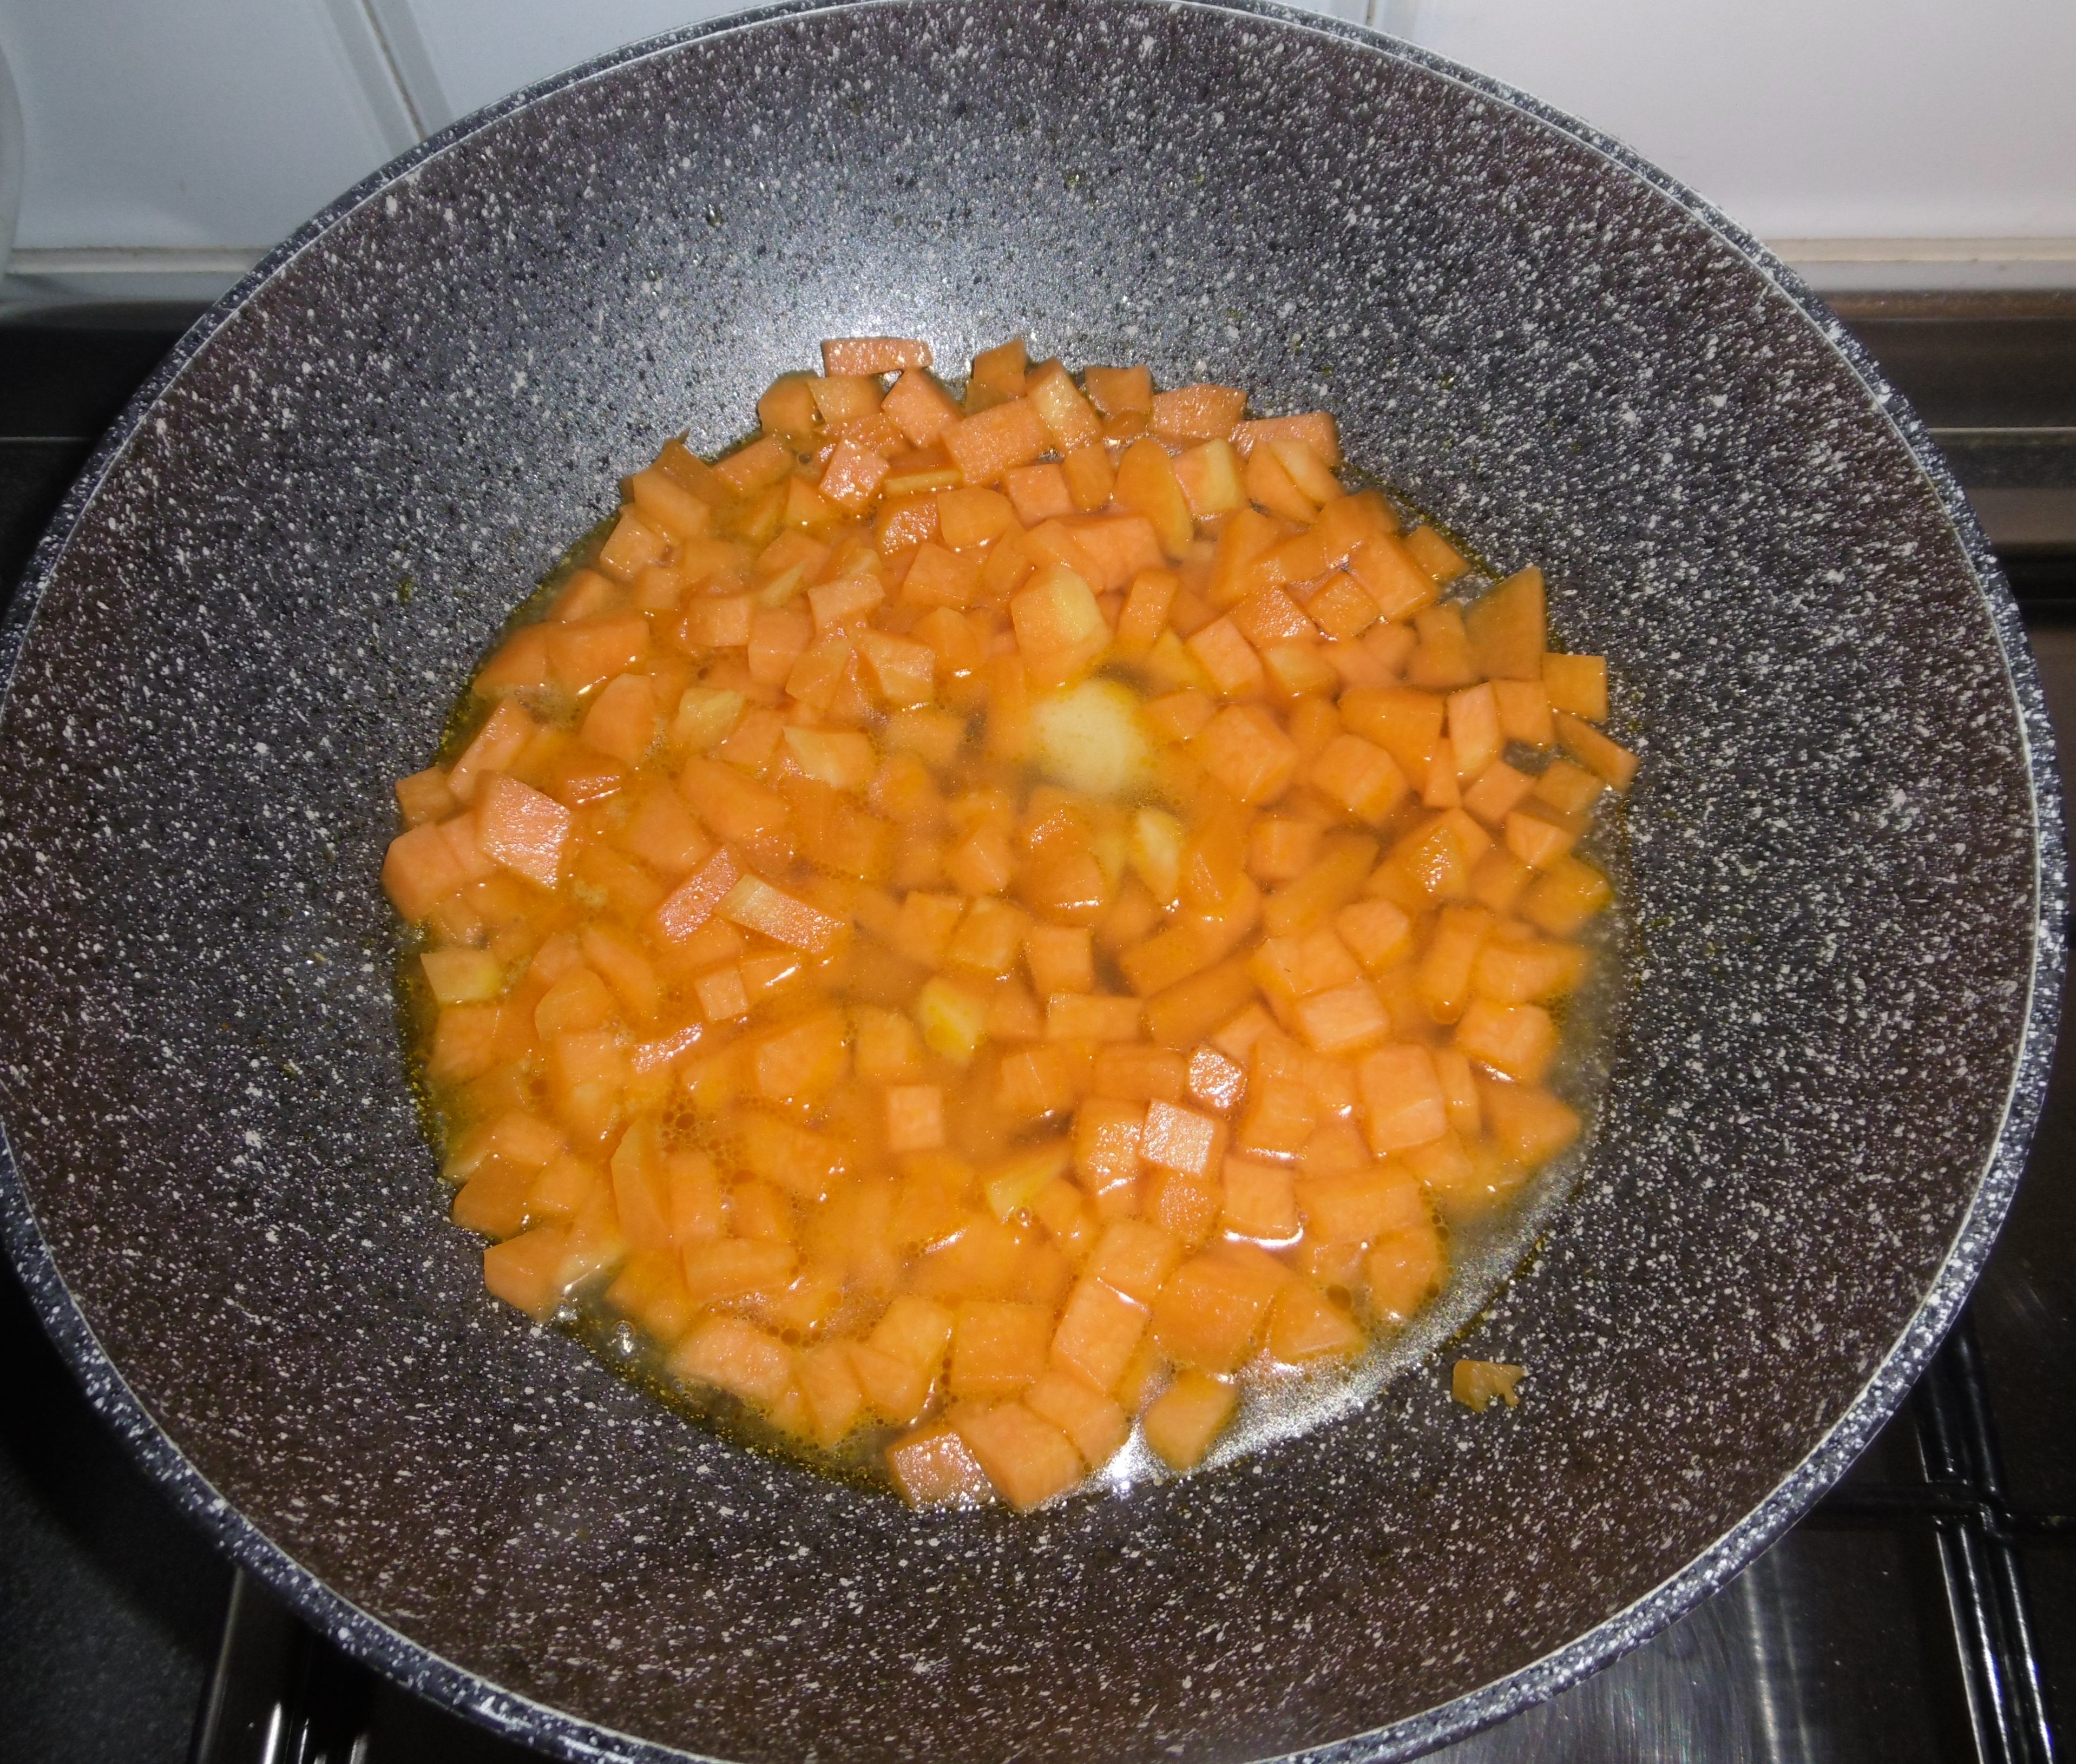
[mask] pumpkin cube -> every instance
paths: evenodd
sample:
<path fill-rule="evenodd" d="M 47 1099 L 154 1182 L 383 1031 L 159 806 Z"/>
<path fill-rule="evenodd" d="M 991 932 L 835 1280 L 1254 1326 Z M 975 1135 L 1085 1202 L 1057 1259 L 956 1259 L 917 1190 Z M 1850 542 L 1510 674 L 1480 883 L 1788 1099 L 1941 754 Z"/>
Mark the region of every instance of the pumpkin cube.
<path fill-rule="evenodd" d="M 1336 735 L 1313 762 L 1310 779 L 1314 787 L 1356 818 L 1375 824 L 1385 819 L 1405 798 L 1410 790 L 1405 775 L 1389 753 L 1358 735 Z"/>
<path fill-rule="evenodd" d="M 1565 1150 L 1578 1137 L 1582 1124 L 1577 1114 L 1558 1098 L 1534 1085 L 1480 1080 L 1480 1095 L 1482 1112 L 1495 1142 L 1507 1156 L 1529 1169 L 1541 1166 Z"/>
<path fill-rule="evenodd" d="M 1283 1166 L 1252 1156 L 1229 1156 L 1224 1164 L 1222 1222 L 1225 1230 L 1236 1235 L 1273 1243 L 1283 1243 L 1296 1236 L 1300 1228 L 1292 1173 Z"/>
<path fill-rule="evenodd" d="M 712 1317 L 693 1330 L 669 1359 L 669 1369 L 680 1381 L 711 1384 L 761 1409 L 775 1409 L 793 1385 L 794 1354 L 783 1341 L 739 1318 Z"/>
<path fill-rule="evenodd" d="M 1447 1256 L 1436 1226 L 1425 1221 L 1380 1239 L 1363 1261 L 1363 1274 L 1371 1310 L 1380 1322 L 1403 1325 L 1422 1308 L 1447 1276 Z"/>
<path fill-rule="evenodd" d="M 1605 657 L 1551 653 L 1539 656 L 1540 679 L 1551 709 L 1595 723 L 1605 721 L 1609 713 L 1606 662 Z"/>
<path fill-rule="evenodd" d="M 1021 1403 L 1012 1401 L 961 1407 L 950 1417 L 959 1434 L 998 1492 L 1019 1511 L 1028 1511 L 1072 1488 L 1084 1475 L 1082 1459 L 1065 1434 Z"/>
<path fill-rule="evenodd" d="M 1206 1456 L 1214 1439 L 1228 1422 L 1238 1405 L 1238 1393 L 1232 1385 L 1194 1368 L 1183 1371 L 1147 1410 L 1140 1423 L 1148 1446 L 1171 1468 L 1180 1472 L 1194 1468 Z"/>
<path fill-rule="evenodd" d="M 1292 1280 L 1283 1288 L 1272 1305 L 1265 1342 L 1271 1358 L 1289 1365 L 1313 1365 L 1332 1359 L 1349 1358 L 1360 1351 L 1365 1338 L 1352 1316 L 1307 1280 Z"/>
<path fill-rule="evenodd" d="M 1256 705 L 1228 705 L 1211 717 L 1196 737 L 1193 749 L 1206 771 L 1240 802 L 1254 805 L 1274 801 L 1285 792 L 1296 776 L 1302 755 L 1268 711 Z"/>
<path fill-rule="evenodd" d="M 948 1422 L 938 1422 L 910 1433 L 886 1448 L 886 1462 L 897 1490 L 909 1506 L 916 1509 L 978 1505 L 987 1499 L 991 1486 L 986 1474 L 957 1431 Z"/>
<path fill-rule="evenodd" d="M 1260 1343 L 1270 1304 L 1291 1275 L 1285 1265 L 1250 1246 L 1227 1245 L 1198 1254 L 1177 1268 L 1153 1303 L 1153 1334 L 1163 1351 L 1178 1363 L 1216 1373 L 1233 1372 L 1252 1357 Z"/>
<path fill-rule="evenodd" d="M 1372 1148 L 1380 1156 L 1423 1144 L 1439 1137 L 1447 1127 L 1445 1101 L 1429 1049 L 1416 1044 L 1381 1047 L 1364 1056 L 1356 1071 Z"/>
<path fill-rule="evenodd" d="M 995 1301 L 969 1302 L 958 1307 L 954 1317 L 949 1387 L 954 1398 L 990 1400 L 1015 1396 L 1044 1372 L 1053 1326 L 1053 1314 L 1037 1305 Z"/>
<path fill-rule="evenodd" d="M 1260 657 L 1230 616 L 1217 619 L 1188 639 L 1185 646 L 1222 696 L 1233 698 L 1260 693 L 1266 681 Z"/>
<path fill-rule="evenodd" d="M 1505 579 L 1470 605 L 1464 613 L 1465 627 L 1479 672 L 1488 680 L 1536 681 L 1542 677 L 1547 636 L 1544 582 L 1540 570 L 1530 565 Z"/>
<path fill-rule="evenodd" d="M 1032 463 L 1047 450 L 1051 441 L 1036 410 L 1020 396 L 962 418 L 943 430 L 939 440 L 969 486 L 986 486 L 999 483 L 1008 469 Z"/>
<path fill-rule="evenodd" d="M 1089 1470 L 1098 1469 L 1119 1451 L 1130 1434 L 1130 1422 L 1122 1408 L 1107 1395 L 1073 1372 L 1055 1368 L 1042 1373 L 1022 1395 L 1024 1405 L 1065 1434 Z"/>

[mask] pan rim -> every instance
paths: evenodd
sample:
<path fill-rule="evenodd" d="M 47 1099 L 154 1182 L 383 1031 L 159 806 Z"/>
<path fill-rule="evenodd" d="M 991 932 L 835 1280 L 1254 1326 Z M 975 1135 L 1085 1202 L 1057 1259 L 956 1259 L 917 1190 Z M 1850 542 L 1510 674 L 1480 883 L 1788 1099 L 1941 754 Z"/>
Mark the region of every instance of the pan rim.
<path fill-rule="evenodd" d="M 1290 1756 L 1319 1764 L 1410 1758 L 1466 1736 L 1554 1696 L 1667 1627 L 1739 1573 L 1808 1509 L 1891 1417 L 1945 1336 L 1982 1270 L 2007 1213 L 2043 1105 L 2058 1024 L 2066 953 L 2066 857 L 2060 782 L 2044 696 L 2014 597 L 1966 499 L 1923 423 L 1841 321 L 1783 261 L 1708 201 L 1616 139 L 1524 92 L 1382 32 L 1270 0 L 1162 0 L 1165 10 L 1235 15 L 1340 40 L 1407 64 L 1541 125 L 1642 183 L 1733 249 L 1844 363 L 1914 460 L 1955 532 L 2001 653 L 2023 741 L 2034 816 L 2033 937 L 2027 1006 L 1998 1128 L 1969 1204 L 1912 1318 L 1825 1436 L 1744 1517 L 1666 1579 L 1568 1643 L 1442 1704 Z M 409 1637 L 319 1580 L 224 1497 L 174 1442 L 106 1353 L 65 1285 L 35 1217 L 4 1121 L 0 1121 L 0 1232 L 39 1318 L 97 1409 L 165 1493 L 241 1567 L 255 1575 L 333 1644 L 409 1689 L 490 1729 L 568 1759 L 670 1760 L 701 1756 L 618 1731 L 511 1691 Z M 360 181 L 296 230 L 201 316 L 135 394 L 89 458 L 46 528 L 0 624 L 0 711 L 4 708 L 43 597 L 102 485 L 167 389 L 265 284 L 347 218 L 450 150 L 561 92 L 697 42 L 811 17 L 944 4 L 944 0 L 794 0 L 727 15 L 632 44 L 528 86 L 459 119 Z"/>

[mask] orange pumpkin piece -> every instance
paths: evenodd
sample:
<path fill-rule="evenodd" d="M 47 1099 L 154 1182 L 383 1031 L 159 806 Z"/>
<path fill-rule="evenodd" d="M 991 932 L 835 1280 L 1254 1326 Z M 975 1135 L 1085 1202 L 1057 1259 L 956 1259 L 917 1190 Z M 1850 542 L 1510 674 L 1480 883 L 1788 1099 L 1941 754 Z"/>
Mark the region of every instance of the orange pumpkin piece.
<path fill-rule="evenodd" d="M 919 447 L 938 442 L 946 431 L 961 419 L 957 405 L 927 372 L 928 363 L 906 368 L 882 399 L 881 410 L 908 441 Z"/>
<path fill-rule="evenodd" d="M 1162 1351 L 1177 1363 L 1215 1373 L 1235 1371 L 1251 1356 L 1260 1342 L 1268 1307 L 1291 1272 L 1283 1264 L 1252 1247 L 1233 1244 L 1206 1251 L 1183 1263 L 1167 1280 L 1153 1304 L 1153 1330 Z"/>
<path fill-rule="evenodd" d="M 1028 1511 L 1072 1487 L 1083 1475 L 1082 1461 L 1065 1433 L 1019 1402 L 963 1405 L 951 1416 L 953 1426 L 997 1492 L 1019 1511 Z"/>
<path fill-rule="evenodd" d="M 1308 1281 L 1293 1280 L 1281 1289 L 1272 1306 L 1267 1331 L 1267 1348 L 1271 1358 L 1286 1364 L 1309 1365 L 1331 1359 L 1349 1358 L 1360 1350 L 1364 1337 L 1355 1318 Z"/>
<path fill-rule="evenodd" d="M 1008 1301 L 974 1301 L 963 1305 L 955 1312 L 949 1384 L 953 1398 L 995 1399 L 1015 1396 L 1044 1372 L 1054 1322 L 1053 1313 L 1045 1306 Z"/>
<path fill-rule="evenodd" d="M 559 878 L 564 849 L 573 824 L 569 809 L 511 777 L 499 774 L 485 780 L 475 817 L 477 842 L 485 856 L 543 888 L 554 888 Z"/>
<path fill-rule="evenodd" d="M 1510 575 L 1471 604 L 1463 616 L 1478 671 L 1488 680 L 1534 681 L 1542 677 L 1547 636 L 1544 582 L 1540 570 L 1530 566 Z"/>
<path fill-rule="evenodd" d="M 1558 739 L 1572 757 L 1618 792 L 1627 791 L 1639 763 L 1638 757 L 1572 713 L 1559 710 L 1554 719 Z"/>
<path fill-rule="evenodd" d="M 1228 706 L 1212 715 L 1197 737 L 1194 749 L 1206 770 L 1242 803 L 1270 803 L 1283 795 L 1296 776 L 1301 757 L 1298 749 L 1267 712 L 1255 705 Z"/>
<path fill-rule="evenodd" d="M 716 1316 L 696 1326 L 672 1355 L 668 1363 L 672 1375 L 683 1381 L 708 1384 L 763 1409 L 776 1408 L 791 1388 L 793 1378 L 793 1353 L 783 1341 L 742 1319 Z"/>
<path fill-rule="evenodd" d="M 1381 1321 L 1403 1324 L 1424 1307 L 1447 1276 L 1447 1260 L 1438 1230 L 1430 1222 L 1423 1222 L 1380 1239 L 1362 1263 L 1369 1305 Z"/>
<path fill-rule="evenodd" d="M 568 1231 L 562 1226 L 542 1225 L 486 1247 L 483 1254 L 486 1286 L 493 1295 L 541 1322 L 546 1322 L 561 1303 L 564 1289 L 558 1275 L 568 1253 Z"/>
<path fill-rule="evenodd" d="M 1520 907 L 1522 915 L 1537 928 L 1555 937 L 1570 937 L 1606 907 L 1612 897 L 1612 889 L 1605 875 L 1576 858 L 1567 856 L 1555 860 L 1538 876 L 1522 898 Z"/>
<path fill-rule="evenodd" d="M 992 1488 L 986 1474 L 957 1430 L 946 1421 L 915 1430 L 886 1448 L 886 1462 L 897 1491 L 912 1509 L 978 1505 L 987 1499 Z"/>
<path fill-rule="evenodd" d="M 1538 1168 L 1569 1147 L 1578 1137 L 1583 1126 L 1576 1111 L 1550 1093 L 1530 1085 L 1480 1081 L 1479 1101 L 1493 1139 L 1509 1158 L 1530 1168 Z"/>
<path fill-rule="evenodd" d="M 907 369 L 927 369 L 932 365 L 933 354 L 927 341 L 891 337 L 875 336 L 825 339 L 820 343 L 825 374 L 832 376 L 878 376 Z"/>
<path fill-rule="evenodd" d="M 944 430 L 938 438 L 968 485 L 988 486 L 998 483 L 1009 469 L 1032 463 L 1047 450 L 1051 441 L 1035 409 L 1019 396 L 961 419 Z"/>
<path fill-rule="evenodd" d="M 1040 1375 L 1022 1395 L 1024 1406 L 1065 1434 L 1088 1470 L 1098 1469 L 1121 1449 L 1129 1434 L 1131 1422 L 1123 1409 L 1111 1397 L 1072 1372 L 1053 1368 Z"/>
<path fill-rule="evenodd" d="M 1148 1446 L 1172 1470 L 1189 1471 L 1202 1461 L 1217 1435 L 1229 1422 L 1238 1404 L 1238 1393 L 1232 1385 L 1198 1369 L 1185 1369 L 1145 1412 L 1141 1426 Z"/>
<path fill-rule="evenodd" d="M 1605 722 L 1609 712 L 1606 662 L 1604 657 L 1552 653 L 1540 656 L 1540 679 L 1551 712 L 1566 713 L 1590 722 Z"/>
<path fill-rule="evenodd" d="M 1357 1073 L 1372 1148 L 1381 1155 L 1422 1144 L 1440 1136 L 1447 1126 L 1444 1099 L 1430 1052 L 1418 1044 L 1395 1044 L 1374 1049 L 1358 1064 Z"/>

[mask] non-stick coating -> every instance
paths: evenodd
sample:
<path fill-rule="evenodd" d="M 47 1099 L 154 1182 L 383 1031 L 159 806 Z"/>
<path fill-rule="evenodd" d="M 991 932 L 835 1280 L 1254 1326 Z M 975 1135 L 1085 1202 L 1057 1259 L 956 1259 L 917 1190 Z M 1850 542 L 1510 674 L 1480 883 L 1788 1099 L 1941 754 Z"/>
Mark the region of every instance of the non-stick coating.
<path fill-rule="evenodd" d="M 691 33 L 463 126 L 324 215 L 211 318 L 88 472 L 8 629 L 19 650 L 0 735 L 0 1015 L 13 1243 L 44 1312 L 102 1405 L 181 1498 L 345 1644 L 434 1695 L 572 1756 L 663 1745 L 745 1760 L 1245 1758 L 1346 1741 L 1346 1756 L 1396 1754 L 1506 1712 L 1643 1635 L 1738 1567 L 1834 1475 L 1891 1407 L 1982 1260 L 2037 1108 L 2059 976 L 2063 851 L 2039 696 L 2008 596 L 1922 432 L 1833 322 L 1747 239 L 1619 150 L 1497 88 L 1359 32 L 1263 10 L 935 0 L 783 15 Z M 1645 754 L 1631 818 L 1635 990 L 1580 1193 L 1461 1351 L 1526 1364 L 1522 1406 L 1476 1418 L 1447 1400 L 1445 1355 L 1348 1419 L 1211 1476 L 1042 1513 L 925 1516 L 721 1445 L 484 1296 L 475 1242 L 453 1229 L 405 1088 L 389 986 L 397 932 L 376 886 L 394 778 L 426 762 L 448 704 L 507 610 L 668 434 L 729 442 L 764 382 L 845 332 L 926 335 L 947 363 L 1020 330 L 1040 351 L 1249 386 L 1264 410 L 1335 408 L 1350 449 L 1503 564 L 1541 562 L 1563 641 L 1615 657 L 1616 723 Z"/>

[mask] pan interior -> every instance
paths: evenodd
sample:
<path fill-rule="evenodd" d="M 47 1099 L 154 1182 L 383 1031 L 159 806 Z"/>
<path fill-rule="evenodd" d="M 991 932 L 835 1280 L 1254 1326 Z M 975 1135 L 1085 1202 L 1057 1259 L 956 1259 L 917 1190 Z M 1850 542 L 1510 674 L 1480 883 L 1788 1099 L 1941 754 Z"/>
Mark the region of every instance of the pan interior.
<path fill-rule="evenodd" d="M 2039 1044 L 2058 973 L 2061 845 L 2028 662 L 1953 526 L 1954 501 L 1828 332 L 1689 197 L 1507 97 L 1360 35 L 1241 8 L 927 0 L 801 11 L 707 31 L 532 98 L 347 204 L 240 300 L 130 430 L 44 568 L 0 725 L 0 1103 L 19 1181 L 16 1239 L 52 1316 L 112 1410 L 150 1418 L 141 1446 L 180 1492 L 343 1636 L 434 1694 L 568 1753 L 654 1744 L 729 1758 L 1267 1757 L 1382 1728 L 1397 1751 L 1505 1704 L 1422 1714 L 1530 1666 L 1706 1557 L 1688 1593 L 1758 1546 L 1736 1528 L 1839 1426 L 1870 1427 L 1894 1394 L 1862 1395 L 1929 1300 L 1949 1305 L 1981 1259 L 2037 1100 Z M 1351 451 L 1501 564 L 1541 562 L 1563 645 L 1622 658 L 1617 720 L 1647 760 L 1628 820 L 1634 1000 L 1609 1046 L 1609 1090 L 1572 1202 L 1451 1350 L 1529 1367 L 1521 1409 L 1472 1417 L 1426 1362 L 1327 1424 L 1191 1480 L 1038 1514 L 925 1515 L 723 1445 L 488 1299 L 413 1117 L 388 995 L 396 936 L 376 887 L 392 779 L 413 769 L 508 609 L 670 434 L 721 446 L 763 385 L 829 334 L 922 334 L 951 361 L 1020 330 L 1040 352 L 1250 386 L 1263 409 L 1335 410 Z"/>

